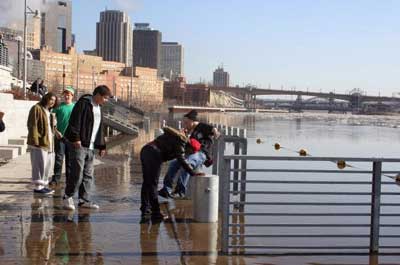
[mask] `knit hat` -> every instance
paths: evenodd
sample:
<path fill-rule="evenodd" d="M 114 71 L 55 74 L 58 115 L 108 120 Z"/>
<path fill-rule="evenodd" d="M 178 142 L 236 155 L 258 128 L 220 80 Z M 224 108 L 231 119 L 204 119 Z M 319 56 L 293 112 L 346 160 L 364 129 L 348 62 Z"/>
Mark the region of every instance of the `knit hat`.
<path fill-rule="evenodd" d="M 193 121 L 198 121 L 197 114 L 198 116 L 198 112 L 195 110 L 191 110 L 191 111 L 184 115 L 184 117 L 185 117 Z"/>
<path fill-rule="evenodd" d="M 73 87 L 71 86 L 66 86 L 63 92 L 67 91 L 71 93 L 73 96 L 75 93 L 75 91 Z"/>
<path fill-rule="evenodd" d="M 194 153 L 198 152 L 199 150 L 200 152 L 201 146 L 201 145 L 199 141 L 193 138 L 190 138 L 189 142 L 192 148 Z"/>

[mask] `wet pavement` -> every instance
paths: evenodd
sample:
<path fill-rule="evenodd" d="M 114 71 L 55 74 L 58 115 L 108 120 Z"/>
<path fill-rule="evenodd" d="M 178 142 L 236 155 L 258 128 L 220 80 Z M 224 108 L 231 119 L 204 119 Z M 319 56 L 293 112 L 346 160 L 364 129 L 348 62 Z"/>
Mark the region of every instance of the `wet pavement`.
<path fill-rule="evenodd" d="M 109 145 L 110 149 L 106 157 L 96 163 L 95 174 L 95 187 L 93 191 L 93 200 L 99 203 L 101 208 L 97 211 L 78 209 L 72 213 L 62 209 L 63 185 L 57 187 L 55 195 L 51 197 L 34 196 L 30 182 L 30 164 L 29 155 L 22 156 L 0 167 L 0 264 L 154 264 L 317 264 L 326 265 L 351 264 L 390 265 L 399 264 L 397 256 L 386 256 L 383 263 L 378 263 L 378 258 L 362 255 L 278 256 L 247 256 L 235 255 L 225 256 L 220 253 L 219 234 L 219 223 L 211 224 L 197 223 L 192 220 L 191 200 L 163 201 L 161 209 L 171 217 L 165 222 L 154 222 L 141 223 L 139 207 L 140 203 L 141 170 L 137 155 L 142 145 L 152 139 L 152 135 L 143 134 L 135 139 L 120 139 Z"/>

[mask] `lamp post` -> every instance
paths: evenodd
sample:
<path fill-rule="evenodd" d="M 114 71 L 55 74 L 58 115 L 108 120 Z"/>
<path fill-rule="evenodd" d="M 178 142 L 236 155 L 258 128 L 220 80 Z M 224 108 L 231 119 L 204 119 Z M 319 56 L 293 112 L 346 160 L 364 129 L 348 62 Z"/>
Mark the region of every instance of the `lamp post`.
<path fill-rule="evenodd" d="M 27 6 L 27 0 L 25 0 L 24 3 L 24 44 L 24 55 L 23 68 L 24 66 L 23 73 L 23 83 L 24 97 L 26 100 L 26 96 L 27 70 L 27 16 L 28 14 L 32 14 L 36 17 L 40 17 L 39 12 L 38 10 L 33 11 L 32 9 Z"/>
<path fill-rule="evenodd" d="M 21 60 L 21 43 L 23 40 L 21 36 L 17 36 L 15 39 L 17 42 L 17 50 L 18 48 L 17 57 L 17 77 L 20 81 L 21 77 L 21 70 L 20 66 Z"/>

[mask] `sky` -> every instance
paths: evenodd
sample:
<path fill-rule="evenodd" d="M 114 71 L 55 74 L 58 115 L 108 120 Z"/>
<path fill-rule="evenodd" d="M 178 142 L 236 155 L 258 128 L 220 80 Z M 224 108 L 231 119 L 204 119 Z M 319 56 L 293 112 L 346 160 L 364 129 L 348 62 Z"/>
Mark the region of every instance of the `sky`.
<path fill-rule="evenodd" d="M 230 74 L 232 85 L 241 85 L 252 84 L 262 88 L 307 89 L 311 91 L 332 91 L 345 93 L 354 88 L 364 89 L 368 95 L 384 95 L 389 96 L 400 91 L 400 51 L 400 1 L 394 0 L 251 0 L 244 1 L 230 0 L 85 0 L 73 0 L 73 31 L 76 35 L 78 50 L 95 49 L 96 23 L 99 19 L 99 13 L 107 8 L 122 10 L 128 13 L 132 22 L 149 22 L 152 28 L 162 31 L 162 41 L 176 41 L 182 44 L 185 50 L 185 75 L 189 82 L 197 82 L 201 80 L 211 81 L 213 72 L 221 63 Z"/>

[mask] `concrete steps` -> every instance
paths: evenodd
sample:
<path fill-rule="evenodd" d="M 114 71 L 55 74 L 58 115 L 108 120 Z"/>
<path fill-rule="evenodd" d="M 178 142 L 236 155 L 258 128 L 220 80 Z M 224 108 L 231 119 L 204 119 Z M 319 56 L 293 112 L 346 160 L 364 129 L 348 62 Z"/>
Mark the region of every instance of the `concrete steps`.
<path fill-rule="evenodd" d="M 0 159 L 5 160 L 11 160 L 17 157 L 26 153 L 27 147 L 27 139 L 25 138 L 16 138 L 14 139 L 8 139 L 8 145 L 4 144 L 0 145 Z"/>
<path fill-rule="evenodd" d="M 140 129 L 136 126 L 131 124 L 126 121 L 109 114 L 105 114 L 103 115 L 104 121 L 104 125 L 107 126 L 111 127 L 113 129 L 128 135 L 138 135 Z"/>

